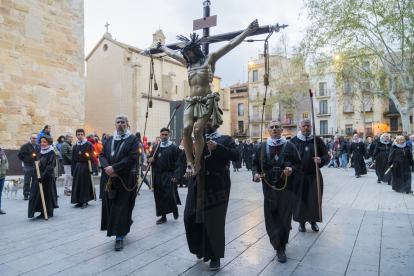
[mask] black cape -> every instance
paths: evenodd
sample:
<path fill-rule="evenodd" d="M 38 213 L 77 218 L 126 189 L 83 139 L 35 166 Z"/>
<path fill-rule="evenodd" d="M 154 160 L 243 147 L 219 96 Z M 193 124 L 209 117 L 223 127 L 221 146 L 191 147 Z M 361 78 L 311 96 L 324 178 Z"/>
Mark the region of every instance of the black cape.
<path fill-rule="evenodd" d="M 298 137 L 294 137 L 289 141 L 296 146 L 302 161 L 302 176 L 295 179 L 299 180 L 294 185 L 295 198 L 293 210 L 293 220 L 299 222 L 321 222 L 321 218 L 319 218 L 319 208 L 317 188 L 316 169 L 313 157 L 315 157 L 314 146 L 314 141 L 313 139 L 305 141 L 298 139 Z M 316 142 L 318 155 L 321 159 L 321 163 L 319 165 L 319 169 L 329 163 L 329 157 L 326 146 L 321 138 L 317 137 Z M 319 170 L 321 189 L 321 199 L 323 194 L 323 178 L 321 173 Z"/>
<path fill-rule="evenodd" d="M 161 147 L 158 151 L 153 164 L 153 183 L 154 195 L 156 206 L 156 216 L 161 216 L 178 211 L 177 205 L 182 205 L 178 194 L 177 183 L 172 182 L 171 179 L 175 178 L 179 179 L 180 171 L 180 155 L 178 147 L 172 143 L 169 147 Z M 151 158 L 159 144 L 157 144 L 150 155 Z"/>
<path fill-rule="evenodd" d="M 246 165 L 246 168 L 251 170 L 252 169 L 253 153 L 253 148 L 254 148 L 253 144 L 249 143 L 251 144 L 246 144 L 244 147 L 244 157 Z"/>
<path fill-rule="evenodd" d="M 355 169 L 355 175 L 363 175 L 367 174 L 367 170 L 366 165 L 364 160 L 366 152 L 365 148 L 365 144 L 361 141 L 357 143 L 353 142 L 351 143 L 349 156 L 353 154 L 352 159 L 351 161 Z"/>
<path fill-rule="evenodd" d="M 391 150 L 389 157 L 389 166 L 393 165 L 393 168 L 391 170 L 392 189 L 398 192 L 407 192 L 411 190 L 411 168 L 413 165 L 413 157 L 409 147 L 405 146 L 404 148 L 400 148 L 394 145 Z"/>
<path fill-rule="evenodd" d="M 81 145 L 76 144 L 73 148 L 72 154 L 71 171 L 73 177 L 71 199 L 71 204 L 81 204 L 86 203 L 94 199 L 89 169 L 88 160 L 91 160 L 92 165 L 94 161 L 93 156 L 93 146 L 88 140 L 85 144 Z M 89 157 L 85 154 L 88 153 Z"/>
<path fill-rule="evenodd" d="M 270 242 L 276 251 L 280 247 L 285 248 L 285 245 L 288 243 L 290 230 L 292 229 L 291 225 L 293 208 L 294 196 L 293 188 L 294 178 L 301 176 L 302 162 L 296 147 L 291 142 L 286 142 L 286 147 L 283 155 L 283 162 L 279 168 L 283 169 L 286 167 L 291 167 L 293 171 L 291 175 L 288 178 L 287 184 L 285 189 L 278 191 L 271 188 L 262 179 L 262 185 L 264 197 L 264 211 L 266 230 L 270 240 Z M 271 177 L 274 165 L 275 165 L 275 146 L 269 146 L 269 159 L 267 156 L 267 145 L 266 141 L 263 145 L 263 167 L 266 180 L 271 184 Z M 256 146 L 253 159 L 252 175 L 261 174 L 261 146 Z M 275 188 L 281 189 L 284 185 L 284 181 L 279 181 Z M 282 158 L 280 153 L 282 149 L 282 145 L 277 147 L 278 157 Z"/>
<path fill-rule="evenodd" d="M 56 165 L 56 158 L 53 150 L 45 154 L 37 154 L 39 161 L 39 168 L 40 174 L 43 179 L 43 190 L 46 208 L 49 216 L 53 216 L 53 209 L 59 208 L 58 203 L 56 185 L 54 174 L 54 170 Z M 28 217 L 33 219 L 35 212 L 39 212 L 44 213 L 41 198 L 36 169 L 33 172 L 35 176 L 34 179 L 34 183 L 32 183 L 31 188 L 29 199 L 28 210 Z"/>
<path fill-rule="evenodd" d="M 112 166 L 119 178 L 111 178 L 112 184 L 111 190 L 116 190 L 116 195 L 115 199 L 109 199 L 108 192 L 103 192 L 101 224 L 101 230 L 107 230 L 107 236 L 124 236 L 130 232 L 132 212 L 135 206 L 136 184 L 137 179 L 136 164 L 138 161 L 138 138 L 131 134 L 127 139 L 123 140 L 114 141 L 114 145 L 111 151 L 113 136 L 107 140 L 100 154 L 100 160 L 103 168 Z M 108 182 L 109 177 L 104 170 L 101 176 L 105 184 Z M 114 157 L 110 154 L 114 150 Z M 126 190 L 127 187 L 131 191 Z"/>
<path fill-rule="evenodd" d="M 387 145 L 380 142 L 379 142 L 377 146 L 375 148 L 374 152 L 372 156 L 375 161 L 375 166 L 376 174 L 379 180 L 383 182 L 390 182 L 391 178 L 391 174 L 390 173 L 386 174 L 385 173 L 389 168 L 388 162 L 389 156 L 392 146 L 391 144 L 387 144 Z"/>
<path fill-rule="evenodd" d="M 241 143 L 238 144 L 240 145 L 236 145 L 236 146 L 238 153 L 238 157 L 237 161 L 232 161 L 233 167 L 235 169 L 243 168 L 242 167 L 242 158 L 243 144 Z"/>
<path fill-rule="evenodd" d="M 205 195 L 204 224 L 196 224 L 197 177 L 188 181 L 188 192 L 184 214 L 184 220 L 187 240 L 190 252 L 197 255 L 204 256 L 204 262 L 213 259 L 223 258 L 225 251 L 225 223 L 231 185 L 230 174 L 229 169 L 227 165 L 230 160 L 234 161 L 239 159 L 239 152 L 234 141 L 230 136 L 223 135 L 220 137 L 211 140 L 217 142 L 217 150 L 211 151 L 211 156 L 206 158 Z M 206 155 L 210 154 L 208 151 Z"/>

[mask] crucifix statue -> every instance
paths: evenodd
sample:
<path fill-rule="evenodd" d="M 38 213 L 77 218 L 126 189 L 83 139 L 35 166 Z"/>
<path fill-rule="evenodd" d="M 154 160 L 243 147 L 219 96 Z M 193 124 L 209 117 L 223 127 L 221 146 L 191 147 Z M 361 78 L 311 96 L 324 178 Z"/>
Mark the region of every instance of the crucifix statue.
<path fill-rule="evenodd" d="M 192 33 L 189 38 L 181 35 L 176 37 L 180 43 L 165 46 L 162 42 L 158 42 L 157 47 L 143 51 L 141 54 L 145 55 L 163 52 L 187 67 L 190 90 L 190 96 L 185 100 L 184 121 L 184 134 L 183 132 L 184 147 L 187 160 L 186 178 L 195 177 L 199 172 L 201 167 L 200 162 L 204 147 L 204 142 L 203 132 L 210 117 L 212 116 L 213 120 L 212 126 L 215 131 L 223 123 L 222 116 L 222 111 L 219 106 L 220 95 L 217 92 L 213 93 L 212 88 L 212 84 L 217 61 L 233 49 L 244 41 L 247 37 L 266 33 L 270 33 L 286 26 L 270 25 L 259 28 L 258 20 L 254 20 L 245 30 L 221 35 L 213 36 L 209 36 L 209 28 L 215 25 L 217 20 L 215 16 L 210 17 L 210 1 L 204 1 L 204 18 L 194 21 L 194 30 L 203 29 L 203 37 L 200 38 L 198 34 Z M 221 42 L 226 40 L 230 41 L 215 52 L 209 53 L 208 48 L 209 43 Z M 193 163 L 192 146 L 193 146 L 192 137 L 194 132 L 196 150 Z M 202 45 L 204 50 L 200 50 Z"/>

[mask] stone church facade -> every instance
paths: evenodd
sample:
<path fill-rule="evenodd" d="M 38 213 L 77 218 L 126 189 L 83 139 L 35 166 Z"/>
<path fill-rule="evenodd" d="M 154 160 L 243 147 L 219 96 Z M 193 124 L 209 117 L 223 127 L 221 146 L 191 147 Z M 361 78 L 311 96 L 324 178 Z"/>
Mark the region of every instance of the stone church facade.
<path fill-rule="evenodd" d="M 52 125 L 52 136 L 62 135 L 84 125 L 84 13 L 83 0 L 2 0 L 0 4 L 0 141 L 2 149 L 11 150 L 18 150 L 21 145 L 29 141 L 30 134 L 40 132 L 46 124 Z"/>
<path fill-rule="evenodd" d="M 147 108 L 150 71 L 150 58 L 139 54 L 142 50 L 115 40 L 110 33 L 106 33 L 96 45 L 86 58 L 87 64 L 87 72 L 85 88 L 85 128 L 86 132 L 97 130 L 99 135 L 103 133 L 109 133 L 113 134 L 116 115 L 123 114 L 128 116 L 132 134 L 139 130 L 143 134 L 145 123 L 145 116 Z M 153 108 L 149 108 L 149 114 L 146 135 L 150 141 L 159 135 L 159 130 L 168 123 L 170 116 L 170 103 L 176 101 L 182 101 L 190 95 L 187 67 L 161 54 L 154 56 L 154 71 L 159 90 L 153 90 Z M 213 91 L 221 93 L 221 100 L 220 105 L 224 112 L 223 116 L 224 124 L 220 128 L 221 133 L 230 135 L 230 93 L 220 89 L 220 78 L 215 76 L 212 87 Z M 158 41 L 165 41 L 165 37 L 160 29 L 153 34 L 153 42 L 151 46 L 155 46 Z"/>

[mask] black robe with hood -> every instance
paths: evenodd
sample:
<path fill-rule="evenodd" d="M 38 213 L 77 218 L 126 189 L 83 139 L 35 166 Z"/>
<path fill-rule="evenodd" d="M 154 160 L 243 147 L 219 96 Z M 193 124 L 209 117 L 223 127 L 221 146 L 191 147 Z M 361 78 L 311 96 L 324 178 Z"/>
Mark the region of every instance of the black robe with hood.
<path fill-rule="evenodd" d="M 398 192 L 407 192 L 411 191 L 411 180 L 412 176 L 411 169 L 413 165 L 413 157 L 409 147 L 407 145 L 403 148 L 400 148 L 393 144 L 393 146 L 390 153 L 388 162 L 389 166 L 393 165 L 391 172 L 392 189 Z"/>
<path fill-rule="evenodd" d="M 210 139 L 217 143 L 217 149 L 210 152 L 205 148 L 207 158 L 205 162 L 206 174 L 205 172 L 204 223 L 196 223 L 197 179 L 197 177 L 188 180 L 188 192 L 184 214 L 184 220 L 188 245 L 191 253 L 204 257 L 205 262 L 214 259 L 224 258 L 225 249 L 225 225 L 231 185 L 230 174 L 227 164 L 231 161 L 235 161 L 239 159 L 239 152 L 234 140 L 229 136 L 223 135 L 220 137 Z"/>
<path fill-rule="evenodd" d="M 350 152 L 348 156 L 348 159 L 351 155 L 352 157 L 351 161 L 354 167 L 355 171 L 355 175 L 363 175 L 367 174 L 367 170 L 366 165 L 364 159 L 366 154 L 365 145 L 362 141 L 358 141 L 360 142 L 352 142 L 350 148 Z"/>
<path fill-rule="evenodd" d="M 93 165 L 94 160 L 93 145 L 88 141 L 81 145 L 80 146 L 78 141 L 73 148 L 72 155 L 71 169 L 71 173 L 73 177 L 71 199 L 71 204 L 81 204 L 86 203 L 94 199 L 94 192 L 92 186 L 88 162 L 89 159 Z M 88 152 L 89 158 L 87 155 Z"/>
<path fill-rule="evenodd" d="M 56 159 L 55 154 L 52 149 L 51 151 L 45 154 L 36 154 L 39 161 L 39 167 L 40 175 L 43 180 L 42 184 L 44 196 L 45 203 L 48 216 L 53 216 L 53 209 L 59 208 L 58 203 L 58 199 L 55 179 L 54 172 L 56 164 Z M 36 180 L 32 184 L 29 198 L 28 211 L 28 217 L 33 219 L 35 212 L 39 212 L 44 213 L 40 192 L 38 179 L 36 169 L 33 172 L 35 176 L 34 179 Z"/>
<path fill-rule="evenodd" d="M 244 159 L 246 164 L 246 168 L 250 170 L 252 169 L 253 153 L 253 151 L 254 147 L 252 143 L 248 144 L 245 144 L 244 149 Z"/>
<path fill-rule="evenodd" d="M 114 140 L 114 136 L 110 137 L 106 142 L 100 154 L 100 161 L 103 168 L 110 166 L 111 166 L 119 177 L 111 177 L 111 190 L 116 190 L 116 195 L 114 199 L 110 199 L 107 191 L 103 192 L 101 224 L 101 230 L 107 230 L 107 236 L 126 236 L 130 231 L 132 212 L 134 208 L 137 188 L 137 179 L 136 164 L 138 161 L 138 149 L 139 145 L 138 138 L 134 135 L 129 135 L 126 139 Z M 103 182 L 107 184 L 109 177 L 103 169 L 102 176 Z"/>
<path fill-rule="evenodd" d="M 376 174 L 379 180 L 383 182 L 390 182 L 391 180 L 391 175 L 390 173 L 386 174 L 385 173 L 389 168 L 388 161 L 390 152 L 392 148 L 392 144 L 385 144 L 381 142 L 378 142 L 375 148 L 374 152 L 372 156 L 375 161 L 375 168 Z"/>

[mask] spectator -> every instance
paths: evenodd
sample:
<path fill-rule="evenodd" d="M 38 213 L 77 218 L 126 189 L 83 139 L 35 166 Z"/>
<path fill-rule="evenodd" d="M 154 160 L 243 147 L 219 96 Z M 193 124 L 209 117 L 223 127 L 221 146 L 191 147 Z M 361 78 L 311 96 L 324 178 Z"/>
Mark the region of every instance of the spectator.
<path fill-rule="evenodd" d="M 103 147 L 102 143 L 103 142 L 99 141 L 98 137 L 95 137 L 95 145 L 97 153 L 98 158 L 99 156 L 101 151 Z"/>
<path fill-rule="evenodd" d="M 35 183 L 37 181 L 37 177 L 34 173 L 34 168 L 35 156 L 32 154 L 39 155 L 41 148 L 37 143 L 36 145 L 37 137 L 35 133 L 30 136 L 30 141 L 21 146 L 18 154 L 18 158 L 23 162 L 24 180 L 24 185 L 23 190 L 24 200 L 29 200 L 30 190 L 31 183 Z"/>
<path fill-rule="evenodd" d="M 58 176 L 62 175 L 64 170 L 63 168 L 62 155 L 61 147 L 62 145 L 65 141 L 65 137 L 66 136 L 60 135 L 57 141 L 56 147 L 58 150 L 60 154 L 60 157 L 58 159 Z"/>
<path fill-rule="evenodd" d="M 94 133 L 95 137 L 99 140 L 100 140 L 98 134 L 98 133 L 95 129 Z"/>
<path fill-rule="evenodd" d="M 145 150 L 142 143 L 141 138 L 141 134 L 140 132 L 136 132 L 136 137 L 138 138 L 139 148 L 139 153 L 138 155 L 140 159 L 140 162 L 138 159 L 137 168 L 137 172 L 141 171 L 140 172 L 141 178 L 145 177 L 144 176 L 143 168 L 142 165 L 144 164 L 145 160 Z M 149 182 L 147 178 L 144 178 L 144 183 L 148 186 L 149 190 L 150 188 Z"/>
<path fill-rule="evenodd" d="M 348 141 L 346 138 L 346 136 L 339 136 L 339 143 L 340 141 L 339 150 L 340 150 L 342 155 L 341 160 L 342 171 L 343 170 L 345 170 L 347 166 L 348 162 L 348 154 L 349 148 Z"/>
<path fill-rule="evenodd" d="M 336 161 L 337 157 L 335 155 L 335 151 L 331 150 L 330 153 L 330 163 L 328 164 L 328 168 L 331 168 L 329 167 L 334 166 L 335 169 L 336 167 L 337 169 L 338 165 Z"/>
<path fill-rule="evenodd" d="M 71 169 L 72 151 L 72 147 L 73 137 L 72 135 L 68 133 L 65 137 L 65 142 L 61 145 L 62 158 L 64 169 L 65 176 L 64 185 L 65 188 L 64 193 L 66 196 L 70 196 L 72 191 L 69 187 L 69 185 L 71 178 Z"/>
<path fill-rule="evenodd" d="M 95 144 L 95 134 L 92 132 L 88 134 L 86 138 L 88 141 L 92 143 L 93 150 L 94 154 L 93 158 L 94 162 L 92 164 L 93 175 L 96 176 L 98 175 L 98 171 L 97 166 L 98 163 L 97 158 L 97 154 L 96 156 L 97 150 Z"/>
<path fill-rule="evenodd" d="M 8 169 L 8 161 L 5 153 L 3 149 L 1 147 L 0 150 L 0 214 L 5 214 L 7 213 L 3 211 L 1 205 L 1 201 L 3 189 L 4 187 L 5 179 Z"/>
<path fill-rule="evenodd" d="M 106 137 L 106 133 L 103 133 L 101 141 L 103 143 L 105 141 Z"/>
<path fill-rule="evenodd" d="M 45 125 L 44 129 L 37 135 L 37 143 L 39 146 L 40 148 L 40 138 L 45 135 L 47 135 L 51 137 L 53 139 L 51 132 L 51 126 L 49 125 Z"/>
<path fill-rule="evenodd" d="M 327 149 L 332 150 L 333 149 L 335 140 L 334 141 L 334 137 L 331 137 L 329 141 L 329 148 Z"/>

